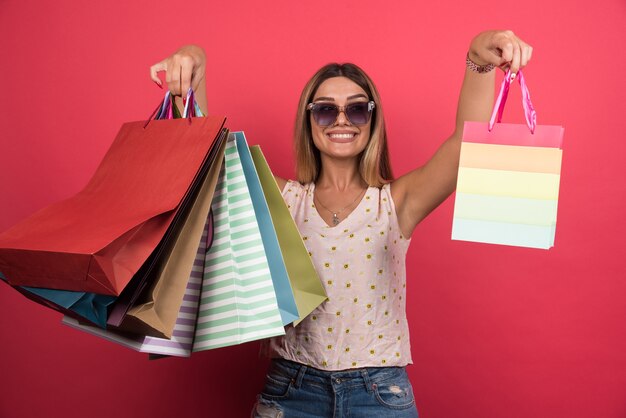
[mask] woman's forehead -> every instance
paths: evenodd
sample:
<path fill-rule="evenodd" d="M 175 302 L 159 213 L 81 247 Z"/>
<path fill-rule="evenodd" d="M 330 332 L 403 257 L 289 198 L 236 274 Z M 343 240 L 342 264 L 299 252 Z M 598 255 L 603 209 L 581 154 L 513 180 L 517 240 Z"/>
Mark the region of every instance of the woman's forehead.
<path fill-rule="evenodd" d="M 315 93 L 314 100 L 319 100 L 320 98 L 329 99 L 336 101 L 348 100 L 349 99 L 361 97 L 368 98 L 367 94 L 358 84 L 346 77 L 341 76 L 339 77 L 334 77 L 324 80 L 320 85 Z"/>

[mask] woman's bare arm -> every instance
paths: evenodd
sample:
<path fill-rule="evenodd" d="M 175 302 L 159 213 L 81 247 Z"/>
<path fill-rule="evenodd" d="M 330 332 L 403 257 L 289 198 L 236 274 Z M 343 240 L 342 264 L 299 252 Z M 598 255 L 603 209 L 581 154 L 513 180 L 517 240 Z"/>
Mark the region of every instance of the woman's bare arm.
<path fill-rule="evenodd" d="M 467 68 L 459 96 L 454 132 L 439 148 L 430 160 L 423 166 L 416 169 L 397 179 L 392 185 L 392 194 L 396 207 L 401 231 L 406 238 L 411 235 L 417 224 L 439 205 L 455 190 L 457 177 L 462 132 L 464 121 L 488 121 L 492 110 L 495 86 L 495 71 L 480 74 Z M 469 52 L 470 59 L 479 65 L 493 64 L 504 69 L 510 69 L 512 73 L 516 73 L 528 63 L 532 54 L 532 48 L 510 31 L 488 31 L 480 34 L 472 40 Z"/>

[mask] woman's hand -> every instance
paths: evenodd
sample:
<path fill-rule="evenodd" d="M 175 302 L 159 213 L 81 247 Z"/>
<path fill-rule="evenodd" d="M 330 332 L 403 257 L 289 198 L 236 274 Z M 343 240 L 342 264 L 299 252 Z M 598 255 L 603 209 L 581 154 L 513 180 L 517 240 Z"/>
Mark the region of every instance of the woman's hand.
<path fill-rule="evenodd" d="M 506 71 L 510 69 L 514 79 L 516 73 L 522 68 L 526 66 L 532 55 L 533 48 L 518 37 L 509 29 L 504 31 L 489 31 L 483 32 L 476 36 L 471 42 L 469 52 L 469 56 L 472 61 L 479 65 L 493 64 Z"/>
<path fill-rule="evenodd" d="M 150 75 L 152 80 L 162 88 L 162 82 L 156 73 L 165 71 L 167 87 L 174 96 L 183 96 L 191 86 L 195 93 L 195 99 L 205 115 L 207 111 L 206 88 L 205 84 L 206 56 L 204 51 L 201 47 L 194 45 L 188 45 L 182 47 L 170 56 L 150 67 Z"/>

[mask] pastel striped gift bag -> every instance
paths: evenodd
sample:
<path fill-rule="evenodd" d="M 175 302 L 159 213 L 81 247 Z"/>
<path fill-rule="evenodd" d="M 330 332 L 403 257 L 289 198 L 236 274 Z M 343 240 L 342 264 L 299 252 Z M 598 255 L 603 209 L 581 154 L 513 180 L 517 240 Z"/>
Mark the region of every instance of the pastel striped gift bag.
<path fill-rule="evenodd" d="M 72 327 L 137 351 L 144 353 L 183 357 L 189 357 L 192 351 L 196 322 L 204 269 L 204 263 L 207 247 L 212 242 L 213 228 L 210 215 L 205 226 L 185 292 L 182 304 L 179 310 L 171 339 L 153 337 L 107 330 L 100 328 L 83 324 L 67 316 L 63 318 L 62 323 Z"/>
<path fill-rule="evenodd" d="M 563 127 L 536 125 L 536 116 L 523 75 L 520 70 L 518 77 L 522 90 L 522 96 L 527 125 L 495 123 L 496 117 L 500 123 L 511 80 L 510 73 L 506 73 L 490 123 L 465 122 L 463 134 L 453 220 L 452 239 L 497 244 L 546 249 L 554 246 L 562 155 Z"/>
<path fill-rule="evenodd" d="M 224 164 L 213 199 L 212 206 L 214 221 L 214 243 L 206 254 L 204 275 L 193 352 L 238 344 L 246 342 L 285 334 L 267 259 L 250 194 L 237 148 L 235 136 L 231 134 L 226 147 Z"/>

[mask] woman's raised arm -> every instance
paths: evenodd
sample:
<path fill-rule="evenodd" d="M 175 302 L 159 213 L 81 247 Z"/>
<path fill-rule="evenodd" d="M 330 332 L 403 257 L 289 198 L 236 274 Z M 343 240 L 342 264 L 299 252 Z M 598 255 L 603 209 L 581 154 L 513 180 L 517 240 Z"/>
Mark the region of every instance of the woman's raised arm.
<path fill-rule="evenodd" d="M 401 230 L 405 237 L 409 237 L 418 223 L 445 200 L 454 190 L 456 186 L 461 140 L 464 121 L 488 121 L 493 107 L 495 87 L 495 71 L 480 73 L 467 66 L 459 97 L 454 132 L 439 148 L 430 160 L 423 166 L 397 179 L 392 185 L 392 194 L 395 204 Z M 475 67 L 483 67 L 490 64 L 515 73 L 525 66 L 531 58 L 532 48 L 515 35 L 512 31 L 488 31 L 479 34 L 472 40 L 468 53 L 469 58 Z"/>

